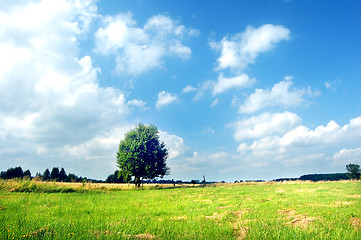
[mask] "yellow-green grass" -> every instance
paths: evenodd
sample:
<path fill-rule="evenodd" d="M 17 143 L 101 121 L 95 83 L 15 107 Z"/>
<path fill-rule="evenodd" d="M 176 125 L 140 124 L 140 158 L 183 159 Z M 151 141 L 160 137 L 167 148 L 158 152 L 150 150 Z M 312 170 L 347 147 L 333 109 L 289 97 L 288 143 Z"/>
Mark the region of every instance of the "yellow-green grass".
<path fill-rule="evenodd" d="M 145 185 L 143 190 L 134 189 L 132 185 L 78 184 L 42 183 L 34 183 L 30 181 L 1 181 L 0 186 L 0 239 L 361 239 L 361 181 L 323 182 L 249 183 L 211 185 L 203 188 L 199 186 L 174 188 L 170 185 L 166 186 Z M 9 187 L 15 184 L 28 186 Z"/>

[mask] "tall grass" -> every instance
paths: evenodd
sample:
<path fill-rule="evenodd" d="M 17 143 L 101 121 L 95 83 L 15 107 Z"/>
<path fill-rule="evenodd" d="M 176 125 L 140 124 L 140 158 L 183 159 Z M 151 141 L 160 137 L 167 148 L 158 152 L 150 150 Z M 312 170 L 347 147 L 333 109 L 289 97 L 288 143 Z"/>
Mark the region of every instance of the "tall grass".
<path fill-rule="evenodd" d="M 142 191 L 132 190 L 132 185 L 104 185 L 88 184 L 88 186 L 52 183 L 20 183 L 30 185 L 24 189 L 33 189 L 32 184 L 44 189 L 35 192 L 15 190 L 25 187 L 11 188 L 7 185 L 19 184 L 15 182 L 1 182 L 0 199 L 0 239 L 158 239 L 361 239 L 361 181 L 328 182 L 252 183 L 212 185 L 208 187 L 172 188 L 156 189 L 154 185 L 144 187 Z M 60 191 L 69 188 L 75 191 Z M 128 191 L 113 191 L 123 189 Z"/>

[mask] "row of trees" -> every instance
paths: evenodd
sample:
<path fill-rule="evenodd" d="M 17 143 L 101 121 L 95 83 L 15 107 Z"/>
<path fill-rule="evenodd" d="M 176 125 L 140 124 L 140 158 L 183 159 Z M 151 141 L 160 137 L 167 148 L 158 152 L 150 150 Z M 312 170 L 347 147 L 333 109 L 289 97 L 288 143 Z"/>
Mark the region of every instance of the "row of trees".
<path fill-rule="evenodd" d="M 20 167 L 10 168 L 6 171 L 2 171 L 0 174 L 0 178 L 5 179 L 22 178 L 26 178 L 30 179 L 35 178 L 36 180 L 43 181 L 49 181 L 70 182 L 81 182 L 85 181 L 98 182 L 102 182 L 101 180 L 89 179 L 85 177 L 80 177 L 76 175 L 71 173 L 67 174 L 63 167 L 59 171 L 59 167 L 53 167 L 51 171 L 47 168 L 43 173 L 36 173 L 35 177 L 32 177 L 31 174 L 30 170 L 23 171 L 21 167 L 19 166 Z"/>
<path fill-rule="evenodd" d="M 11 168 L 10 168 L 6 171 L 1 171 L 0 174 L 0 178 L 4 179 L 21 178 L 31 178 L 31 173 L 29 169 L 25 171 L 24 172 L 20 166 L 19 167 Z"/>

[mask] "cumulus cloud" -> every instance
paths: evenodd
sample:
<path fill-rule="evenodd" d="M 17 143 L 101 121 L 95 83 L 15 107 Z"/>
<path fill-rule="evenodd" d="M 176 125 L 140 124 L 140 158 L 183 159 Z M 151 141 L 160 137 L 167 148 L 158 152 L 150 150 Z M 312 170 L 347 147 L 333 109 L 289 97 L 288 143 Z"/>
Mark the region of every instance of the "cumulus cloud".
<path fill-rule="evenodd" d="M 218 79 L 217 83 L 216 81 L 213 87 L 213 95 L 216 95 L 225 91 L 231 88 L 237 88 L 248 87 L 252 85 L 255 81 L 255 79 L 253 78 L 251 79 L 248 75 L 243 73 L 234 77 L 229 78 L 225 78 L 222 73 L 221 73 L 218 78 Z"/>
<path fill-rule="evenodd" d="M 256 139 L 275 134 L 281 135 L 287 132 L 292 129 L 296 126 L 300 124 L 301 118 L 297 114 L 286 111 L 282 113 L 273 113 L 275 114 L 268 113 L 264 113 L 260 115 L 247 118 L 243 119 L 232 124 L 232 125 L 235 130 L 234 136 L 235 140 L 240 141 L 246 139 Z"/>
<path fill-rule="evenodd" d="M 361 164 L 361 148 L 357 148 L 349 149 L 346 148 L 342 149 L 338 152 L 333 155 L 333 156 L 327 159 L 333 161 L 333 164 L 338 165 L 344 165 L 344 166 L 351 163 L 357 164 Z"/>
<path fill-rule="evenodd" d="M 118 89 L 110 87 L 106 88 L 100 87 L 98 75 L 100 69 L 94 67 L 91 56 L 79 56 L 79 40 L 89 29 L 89 25 L 96 15 L 96 7 L 93 1 L 45 1 L 27 2 L 19 7 L 17 1 L 7 5 L 6 11 L 0 9 L 0 18 L 2 22 L 0 30 L 0 62 L 2 66 L 0 72 L 0 93 L 2 100 L 0 107 L 0 160 L 0 168 L 6 168 L 19 165 L 37 171 L 43 171 L 47 167 L 60 166 L 77 174 L 98 178 L 103 178 L 114 169 L 114 149 L 109 149 L 115 146 L 115 133 L 122 134 L 129 125 L 127 118 L 130 111 L 129 105 L 140 104 L 143 102 L 127 101 L 125 95 Z"/>
<path fill-rule="evenodd" d="M 275 84 L 271 89 L 256 89 L 254 93 L 247 97 L 245 101 L 239 108 L 239 113 L 252 113 L 264 108 L 269 107 L 281 106 L 286 107 L 296 107 L 305 101 L 305 96 L 315 96 L 319 95 L 319 91 L 313 91 L 309 88 L 307 89 L 301 88 L 303 89 L 292 88 L 293 82 L 286 76 L 285 80 Z"/>
<path fill-rule="evenodd" d="M 215 96 L 227 91 L 227 90 L 234 89 L 246 88 L 251 86 L 256 82 L 255 78 L 251 78 L 246 74 L 242 73 L 233 77 L 224 77 L 223 73 L 219 73 L 218 80 L 216 81 L 209 80 L 204 82 L 203 83 L 198 89 L 192 88 L 188 89 L 188 85 L 183 91 L 184 93 L 185 89 L 188 92 L 193 91 L 197 91 L 197 93 L 194 99 L 198 100 L 202 98 L 206 92 L 212 92 L 212 95 Z"/>
<path fill-rule="evenodd" d="M 149 18 L 144 27 L 138 27 L 131 14 L 120 14 L 114 17 L 110 16 L 104 17 L 102 25 L 95 34 L 95 52 L 107 55 L 114 55 L 116 60 L 116 72 L 124 74 L 139 75 L 151 69 L 162 67 L 164 57 L 169 56 L 174 56 L 186 60 L 190 58 L 192 49 L 182 44 L 182 39 L 186 36 L 195 36 L 196 30 L 187 28 L 176 21 L 167 16 L 159 15 Z"/>
<path fill-rule="evenodd" d="M 155 106 L 158 110 L 163 107 L 175 102 L 179 101 L 178 96 L 176 94 L 172 94 L 165 91 L 162 91 L 158 93 L 158 98 Z"/>
<path fill-rule="evenodd" d="M 285 112 L 279 115 L 273 114 L 269 115 L 270 119 L 270 123 L 265 122 L 262 124 L 263 117 L 267 117 L 267 114 L 254 117 L 240 121 L 240 129 L 236 124 L 235 133 L 235 138 L 241 142 L 238 147 L 239 156 L 242 162 L 249 166 L 254 165 L 256 170 L 266 166 L 271 169 L 285 169 L 286 175 L 276 177 L 297 177 L 303 174 L 319 172 L 321 168 L 323 172 L 330 172 L 341 171 L 347 163 L 354 162 L 359 162 L 360 151 L 359 142 L 361 138 L 361 117 L 351 119 L 349 123 L 342 126 L 338 125 L 335 121 L 331 121 L 325 125 L 321 125 L 311 129 L 300 124 L 300 119 L 294 114 Z M 271 123 L 276 115 L 281 119 L 288 115 L 293 117 L 286 121 L 281 121 L 279 125 Z M 226 172 L 235 172 L 243 170 L 239 167 L 230 165 Z M 260 131 L 254 130 L 258 123 L 261 126 Z M 270 129 L 274 125 L 276 130 Z"/>
<path fill-rule="evenodd" d="M 160 140 L 164 142 L 168 150 L 169 155 L 168 157 L 168 161 L 172 161 L 172 159 L 185 155 L 190 149 L 190 147 L 186 145 L 184 139 L 176 135 L 172 134 L 170 134 L 164 131 L 160 131 Z"/>
<path fill-rule="evenodd" d="M 221 56 L 217 59 L 218 65 L 217 69 L 220 70 L 230 68 L 233 70 L 242 70 L 247 67 L 248 64 L 253 63 L 257 57 L 260 53 L 268 51 L 274 48 L 277 43 L 284 40 L 288 40 L 290 37 L 290 30 L 280 25 L 265 24 L 255 29 L 253 26 L 247 26 L 246 30 L 242 33 L 238 33 L 229 39 L 226 37 L 222 39 L 219 43 L 211 42 L 211 47 L 215 49 L 221 49 Z"/>
<path fill-rule="evenodd" d="M 147 103 L 141 100 L 135 99 L 131 99 L 133 100 L 129 100 L 127 103 L 128 105 L 137 107 L 142 110 L 146 110 L 147 109 L 146 104 Z"/>
<path fill-rule="evenodd" d="M 187 86 L 183 88 L 182 93 L 187 93 L 192 92 L 198 90 L 190 85 L 187 85 Z"/>
<path fill-rule="evenodd" d="M 341 144 L 349 145 L 361 138 L 361 117 L 350 120 L 350 123 L 340 127 L 335 121 L 331 121 L 325 126 L 318 126 L 313 130 L 301 125 L 293 129 L 286 132 L 282 135 L 269 135 L 253 141 L 251 144 L 241 143 L 238 148 L 238 151 L 243 153 L 250 151 L 258 155 L 264 155 L 272 153 L 275 155 L 280 154 L 292 153 L 296 155 L 302 154 L 305 148 L 307 148 L 307 152 L 318 151 L 322 152 L 322 149 L 327 149 L 336 144 L 343 145 Z M 301 151 L 295 154 L 295 151 Z"/>

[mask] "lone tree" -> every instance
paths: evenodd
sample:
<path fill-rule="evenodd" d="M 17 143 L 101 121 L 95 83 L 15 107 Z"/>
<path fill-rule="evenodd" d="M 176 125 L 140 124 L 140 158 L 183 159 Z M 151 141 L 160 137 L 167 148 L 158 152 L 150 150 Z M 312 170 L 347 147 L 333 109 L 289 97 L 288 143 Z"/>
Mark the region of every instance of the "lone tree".
<path fill-rule="evenodd" d="M 350 179 L 358 179 L 360 178 L 360 174 L 361 170 L 360 169 L 360 165 L 356 164 L 351 164 L 351 163 L 347 165 L 346 164 L 346 169 L 348 172 L 347 174 Z"/>
<path fill-rule="evenodd" d="M 141 182 L 145 179 L 153 179 L 157 177 L 162 177 L 169 174 L 169 169 L 166 164 L 166 160 L 168 156 L 168 151 L 166 148 L 164 143 L 159 141 L 159 132 L 156 126 L 152 125 L 149 126 L 139 123 L 137 127 L 126 134 L 124 140 L 120 141 L 119 148 L 117 155 L 117 163 L 121 173 L 126 177 L 130 176 L 134 178 L 134 182 L 137 187 L 140 187 Z"/>

